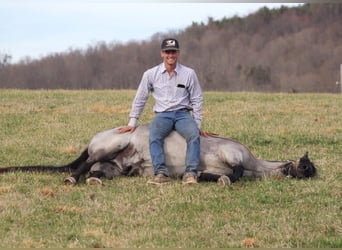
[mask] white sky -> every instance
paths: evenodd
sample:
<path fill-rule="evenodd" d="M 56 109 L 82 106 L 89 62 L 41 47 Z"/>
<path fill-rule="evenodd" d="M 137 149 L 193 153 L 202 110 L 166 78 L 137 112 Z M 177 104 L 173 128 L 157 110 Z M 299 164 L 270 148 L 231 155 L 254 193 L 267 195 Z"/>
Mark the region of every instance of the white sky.
<path fill-rule="evenodd" d="M 0 54 L 11 54 L 13 63 L 29 55 L 30 59 L 36 59 L 51 53 L 67 51 L 69 48 L 86 49 L 89 45 L 93 45 L 100 41 L 108 42 L 126 42 L 132 40 L 144 40 L 148 39 L 157 32 L 165 33 L 171 30 L 177 30 L 185 28 L 195 22 L 207 22 L 209 16 L 219 21 L 223 16 L 228 18 L 236 15 L 243 17 L 265 6 L 269 8 L 278 8 L 283 5 L 291 7 L 301 3 L 207 3 L 200 2 L 196 3 L 191 2 L 187 3 L 177 2 L 172 3 L 128 1 L 122 2 L 106 0 L 0 0 Z"/>

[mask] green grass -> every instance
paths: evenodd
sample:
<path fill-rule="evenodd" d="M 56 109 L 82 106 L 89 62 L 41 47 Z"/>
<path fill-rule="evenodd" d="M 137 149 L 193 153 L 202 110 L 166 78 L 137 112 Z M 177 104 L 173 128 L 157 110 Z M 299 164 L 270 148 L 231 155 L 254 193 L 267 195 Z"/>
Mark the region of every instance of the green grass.
<path fill-rule="evenodd" d="M 0 175 L 0 247 L 71 247 L 79 248 L 102 247 L 212 247 L 306 247 L 311 248 L 342 247 L 342 105 L 342 96 L 330 94 L 279 94 L 206 92 L 205 96 L 203 129 L 236 139 L 247 145 L 257 157 L 269 160 L 296 159 L 307 151 L 318 168 L 318 177 L 306 180 L 268 178 L 259 180 L 245 178 L 228 188 L 220 188 L 214 183 L 201 183 L 196 186 L 184 186 L 177 180 L 164 187 L 153 187 L 146 185 L 146 177 L 107 179 L 103 187 L 86 186 L 83 181 L 75 187 L 63 186 L 64 174 L 23 173 L 18 172 Z M 100 131 L 126 124 L 135 90 L 77 91 L 50 91 L 0 90 L 0 137 L 1 143 L 0 166 L 44 164 L 64 164 L 76 158 L 95 134 Z M 153 116 L 151 99 L 143 114 L 140 123 L 148 123 Z"/>

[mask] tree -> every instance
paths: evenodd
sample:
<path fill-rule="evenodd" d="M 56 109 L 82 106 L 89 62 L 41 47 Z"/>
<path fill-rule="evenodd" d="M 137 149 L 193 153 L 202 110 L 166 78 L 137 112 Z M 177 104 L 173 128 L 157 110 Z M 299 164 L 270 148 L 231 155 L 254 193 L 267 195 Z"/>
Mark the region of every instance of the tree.
<path fill-rule="evenodd" d="M 5 53 L 3 54 L 0 53 L 0 66 L 5 66 L 9 64 L 10 64 L 11 60 L 12 60 L 12 56 L 8 54 Z"/>

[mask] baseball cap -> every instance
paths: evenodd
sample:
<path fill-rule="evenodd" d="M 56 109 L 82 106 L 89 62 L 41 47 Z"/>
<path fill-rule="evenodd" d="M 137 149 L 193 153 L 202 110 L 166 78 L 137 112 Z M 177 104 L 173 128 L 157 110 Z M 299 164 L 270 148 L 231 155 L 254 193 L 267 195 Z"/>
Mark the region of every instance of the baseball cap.
<path fill-rule="evenodd" d="M 179 50 L 179 44 L 177 40 L 173 38 L 167 38 L 162 41 L 161 48 L 162 51 L 171 50 Z"/>

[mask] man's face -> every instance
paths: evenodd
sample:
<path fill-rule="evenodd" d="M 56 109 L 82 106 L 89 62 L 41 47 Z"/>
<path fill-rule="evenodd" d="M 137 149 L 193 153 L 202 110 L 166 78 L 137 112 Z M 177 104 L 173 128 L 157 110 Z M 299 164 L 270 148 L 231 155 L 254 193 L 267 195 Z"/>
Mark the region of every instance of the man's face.
<path fill-rule="evenodd" d="M 177 61 L 178 57 L 180 53 L 179 51 L 175 50 L 167 50 L 165 51 L 161 51 L 161 56 L 163 59 L 164 63 L 171 66 L 171 65 L 175 65 Z"/>

